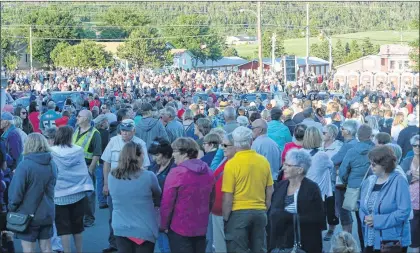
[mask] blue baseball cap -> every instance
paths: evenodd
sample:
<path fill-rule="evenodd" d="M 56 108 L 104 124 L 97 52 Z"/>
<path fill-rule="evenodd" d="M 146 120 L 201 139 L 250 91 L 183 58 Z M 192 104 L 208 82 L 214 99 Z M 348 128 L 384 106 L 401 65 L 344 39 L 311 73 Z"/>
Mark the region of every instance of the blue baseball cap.
<path fill-rule="evenodd" d="M 9 112 L 2 112 L 1 115 L 1 120 L 13 120 L 13 115 Z"/>

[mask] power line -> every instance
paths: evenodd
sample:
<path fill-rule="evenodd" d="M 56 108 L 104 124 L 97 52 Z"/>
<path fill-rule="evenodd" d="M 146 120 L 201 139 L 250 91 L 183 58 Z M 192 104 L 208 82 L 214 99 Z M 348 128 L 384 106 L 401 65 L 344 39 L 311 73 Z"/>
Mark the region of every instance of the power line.
<path fill-rule="evenodd" d="M 185 36 L 165 36 L 149 38 L 136 38 L 128 39 L 130 38 L 110 39 L 105 39 L 97 38 L 93 39 L 73 38 L 75 39 L 69 38 L 63 38 L 43 37 L 36 37 L 32 36 L 33 41 L 34 40 L 50 40 L 71 41 L 80 41 L 84 40 L 103 41 L 114 41 L 119 42 L 135 40 L 153 40 L 164 39 L 185 38 L 196 38 L 214 36 L 214 34 L 209 34 L 205 35 Z M 28 39 L 31 37 L 25 36 L 3 36 L 1 37 L 20 39 Z"/>
<path fill-rule="evenodd" d="M 80 28 L 85 28 L 89 27 L 96 28 L 135 28 L 148 27 L 152 28 L 159 27 L 216 27 L 237 26 L 254 26 L 257 24 L 235 24 L 213 25 L 206 24 L 188 25 L 189 24 L 181 25 L 151 25 L 145 24 L 147 25 L 127 26 L 105 25 L 61 25 L 63 26 L 57 25 L 40 25 L 19 24 L 15 25 L 2 25 L 2 29 L 3 27 L 8 28 L 20 27 L 47 28 L 75 28 L 73 27 Z"/>

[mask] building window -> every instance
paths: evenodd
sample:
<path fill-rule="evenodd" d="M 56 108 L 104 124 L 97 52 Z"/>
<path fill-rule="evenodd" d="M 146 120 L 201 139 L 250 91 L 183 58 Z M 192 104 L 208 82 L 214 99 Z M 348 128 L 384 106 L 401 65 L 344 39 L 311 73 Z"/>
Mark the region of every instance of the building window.
<path fill-rule="evenodd" d="M 411 67 L 409 65 L 409 61 L 404 61 L 404 69 L 408 69 Z"/>
<path fill-rule="evenodd" d="M 395 61 L 390 61 L 390 69 L 395 69 Z"/>
<path fill-rule="evenodd" d="M 185 63 L 187 63 L 185 58 L 182 59 L 182 64 L 185 65 L 187 64 Z"/>
<path fill-rule="evenodd" d="M 381 58 L 381 66 L 385 66 L 385 58 Z"/>
<path fill-rule="evenodd" d="M 398 63 L 399 66 L 399 70 L 402 70 L 403 68 L 403 63 L 404 62 L 400 61 Z"/>

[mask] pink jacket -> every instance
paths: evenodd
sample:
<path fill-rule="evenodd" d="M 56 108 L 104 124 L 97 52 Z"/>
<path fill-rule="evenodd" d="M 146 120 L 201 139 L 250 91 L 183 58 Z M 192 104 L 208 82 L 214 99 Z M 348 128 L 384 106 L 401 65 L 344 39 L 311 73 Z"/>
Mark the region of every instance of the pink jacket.
<path fill-rule="evenodd" d="M 161 229 L 166 230 L 169 228 L 180 235 L 189 237 L 202 236 L 206 234 L 209 219 L 211 194 L 215 180 L 212 172 L 206 163 L 198 159 L 191 159 L 180 164 L 171 170 L 166 178 L 160 210 L 161 218 Z"/>

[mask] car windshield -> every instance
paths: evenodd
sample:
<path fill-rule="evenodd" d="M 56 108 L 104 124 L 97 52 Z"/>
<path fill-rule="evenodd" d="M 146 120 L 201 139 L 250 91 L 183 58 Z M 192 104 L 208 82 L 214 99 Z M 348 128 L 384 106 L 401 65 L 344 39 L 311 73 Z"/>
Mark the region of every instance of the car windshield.
<path fill-rule="evenodd" d="M 30 102 L 30 98 L 28 97 L 24 97 L 20 98 L 16 100 L 13 102 L 13 106 L 16 107 L 20 105 L 25 107 L 29 106 Z"/>

